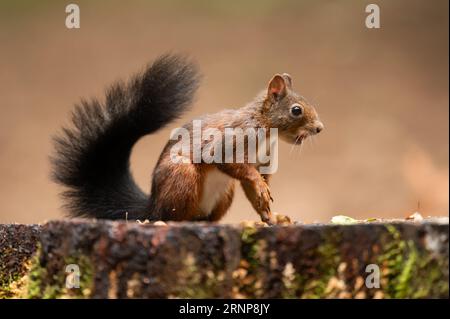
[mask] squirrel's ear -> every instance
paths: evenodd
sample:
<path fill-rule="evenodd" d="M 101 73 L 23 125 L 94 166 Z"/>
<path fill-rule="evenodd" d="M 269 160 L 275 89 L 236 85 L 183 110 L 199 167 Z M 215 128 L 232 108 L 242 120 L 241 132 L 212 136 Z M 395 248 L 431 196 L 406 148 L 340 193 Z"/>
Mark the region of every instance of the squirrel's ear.
<path fill-rule="evenodd" d="M 287 73 L 283 73 L 282 75 L 286 82 L 289 88 L 292 88 L 292 77 Z"/>
<path fill-rule="evenodd" d="M 285 79 L 282 75 L 276 74 L 271 80 L 269 83 L 268 90 L 268 96 L 278 99 L 282 97 L 286 94 L 286 81 Z"/>

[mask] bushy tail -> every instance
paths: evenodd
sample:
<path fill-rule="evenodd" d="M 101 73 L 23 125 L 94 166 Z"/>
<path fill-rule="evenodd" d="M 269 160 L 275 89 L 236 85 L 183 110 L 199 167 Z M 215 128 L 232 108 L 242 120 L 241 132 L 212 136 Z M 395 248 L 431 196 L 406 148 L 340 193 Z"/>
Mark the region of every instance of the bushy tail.
<path fill-rule="evenodd" d="M 81 216 L 108 219 L 124 219 L 128 215 L 129 219 L 148 218 L 149 198 L 134 182 L 129 169 L 129 159 L 132 147 L 140 137 L 156 131 L 182 114 L 187 108 L 192 100 L 199 83 L 199 77 L 196 66 L 183 57 L 172 55 L 163 55 L 146 68 L 144 72 L 136 75 L 127 83 L 120 82 L 113 85 L 106 91 L 106 101 L 102 103 L 95 99 L 84 101 L 77 105 L 72 115 L 73 128 L 63 128 L 63 133 L 54 139 L 56 152 L 52 158 L 52 178 L 58 183 L 64 185 L 67 189 L 63 194 L 67 208 L 72 216 Z"/>

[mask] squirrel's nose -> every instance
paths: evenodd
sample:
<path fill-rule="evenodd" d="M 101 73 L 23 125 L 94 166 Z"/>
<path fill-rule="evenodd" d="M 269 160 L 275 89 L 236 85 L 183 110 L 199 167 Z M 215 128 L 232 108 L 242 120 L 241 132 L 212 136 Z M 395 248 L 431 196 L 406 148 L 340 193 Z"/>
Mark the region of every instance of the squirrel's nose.
<path fill-rule="evenodd" d="M 316 134 L 320 133 L 323 129 L 324 127 L 324 125 L 323 124 L 319 122 L 316 127 Z"/>

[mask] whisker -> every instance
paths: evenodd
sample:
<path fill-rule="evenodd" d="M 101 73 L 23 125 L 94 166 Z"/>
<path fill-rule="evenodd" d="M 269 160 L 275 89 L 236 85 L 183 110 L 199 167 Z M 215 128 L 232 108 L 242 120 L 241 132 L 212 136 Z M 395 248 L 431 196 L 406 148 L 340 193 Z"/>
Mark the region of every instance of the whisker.
<path fill-rule="evenodd" d="M 290 149 L 289 156 L 291 156 L 294 148 L 295 146 L 295 144 L 293 144 Z"/>
<path fill-rule="evenodd" d="M 300 157 L 301 151 L 302 151 L 303 143 L 301 143 L 299 149 L 298 153 L 298 157 Z"/>
<path fill-rule="evenodd" d="M 293 150 L 297 144 L 298 140 L 299 140 L 300 136 L 297 136 L 297 137 L 294 143 L 291 147 L 289 154 L 291 156 Z"/>
<path fill-rule="evenodd" d="M 316 136 L 313 135 L 311 136 L 312 140 L 312 145 L 315 146 L 316 144 Z"/>

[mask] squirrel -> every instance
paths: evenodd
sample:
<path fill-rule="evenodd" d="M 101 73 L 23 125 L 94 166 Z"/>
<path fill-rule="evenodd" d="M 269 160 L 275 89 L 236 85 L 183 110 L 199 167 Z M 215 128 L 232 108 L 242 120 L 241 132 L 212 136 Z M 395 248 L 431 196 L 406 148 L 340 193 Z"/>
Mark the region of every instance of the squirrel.
<path fill-rule="evenodd" d="M 72 114 L 72 126 L 63 128 L 62 133 L 54 138 L 55 151 L 51 158 L 53 180 L 67 188 L 62 194 L 66 208 L 72 217 L 90 217 L 100 219 L 146 219 L 150 221 L 218 221 L 224 216 L 232 203 L 236 181 L 240 182 L 246 196 L 264 223 L 274 224 L 274 219 L 270 208 L 271 196 L 269 186 L 270 174 L 259 173 L 258 163 L 243 162 L 239 163 L 194 163 L 190 160 L 176 164 L 171 158 L 171 148 L 177 142 L 171 139 L 163 150 L 153 172 L 150 195 L 145 194 L 136 184 L 130 171 L 130 156 L 133 146 L 141 137 L 155 132 L 183 114 L 188 109 L 193 99 L 201 78 L 197 65 L 185 56 L 166 54 L 159 57 L 142 72 L 134 75 L 128 82 L 118 82 L 106 89 L 106 97 L 103 103 L 96 99 L 84 100 L 77 104 Z M 272 77 L 266 89 L 251 102 L 240 109 L 223 111 L 202 117 L 202 128 L 214 128 L 223 132 L 225 128 L 277 128 L 280 138 L 292 144 L 300 144 L 306 137 L 319 133 L 324 127 L 314 107 L 293 90 L 292 76 L 284 73 Z M 186 124 L 185 128 L 192 132 L 192 124 Z"/>

